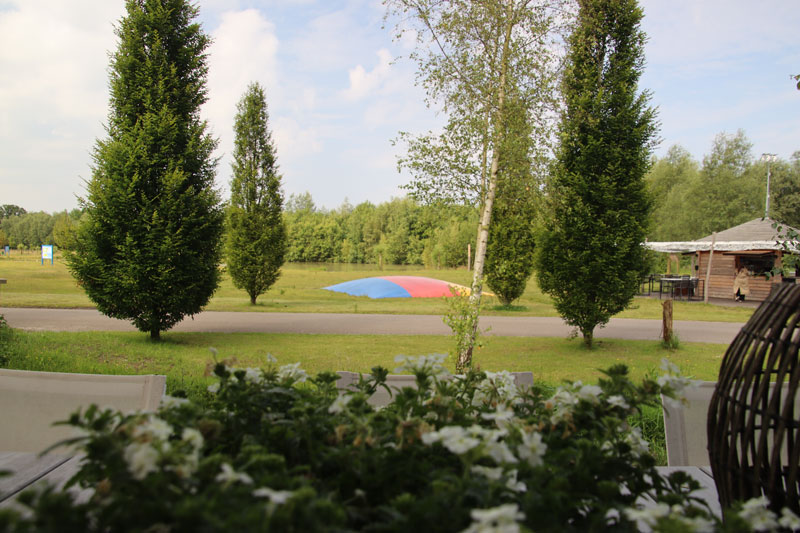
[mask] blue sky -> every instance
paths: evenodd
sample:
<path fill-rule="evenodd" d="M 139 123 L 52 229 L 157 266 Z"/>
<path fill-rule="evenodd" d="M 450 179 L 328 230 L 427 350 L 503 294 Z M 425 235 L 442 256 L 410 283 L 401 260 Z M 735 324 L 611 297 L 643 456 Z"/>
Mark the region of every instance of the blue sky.
<path fill-rule="evenodd" d="M 266 88 L 272 128 L 286 194 L 310 192 L 318 205 L 334 209 L 347 198 L 352 205 L 366 200 L 381 202 L 404 193 L 398 187 L 409 179 L 395 170 L 397 150 L 389 142 L 401 131 L 423 132 L 436 127 L 442 119 L 424 105 L 424 94 L 414 86 L 415 66 L 406 59 L 409 43 L 393 42 L 391 28 L 382 28 L 383 8 L 379 0 L 199 0 L 202 24 L 215 41 L 210 51 L 209 100 L 202 112 L 220 141 L 217 186 L 227 198 L 235 105 L 250 82 L 257 81 Z M 743 129 L 754 145 L 753 156 L 769 151 L 788 159 L 800 146 L 800 96 L 789 76 L 800 72 L 800 44 L 795 33 L 800 25 L 800 4 L 794 0 L 752 2 L 748 0 L 650 0 L 642 2 L 646 15 L 642 26 L 649 36 L 641 88 L 650 89 L 659 112 L 661 144 L 656 153 L 661 155 L 673 144 L 682 144 L 700 161 L 718 133 Z M 123 0 L 0 0 L 0 167 L 0 204 L 13 203 L 28 209 L 52 212 L 75 207 L 91 174 L 91 152 L 96 138 L 102 137 L 107 110 L 108 53 L 116 48 L 112 24 L 124 14 Z"/>

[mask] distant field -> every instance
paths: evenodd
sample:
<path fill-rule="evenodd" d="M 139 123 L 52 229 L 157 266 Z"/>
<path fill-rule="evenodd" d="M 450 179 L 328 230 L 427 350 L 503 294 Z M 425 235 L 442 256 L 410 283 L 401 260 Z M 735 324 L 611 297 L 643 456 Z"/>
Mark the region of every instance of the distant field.
<path fill-rule="evenodd" d="M 471 284 L 471 272 L 464 269 L 439 270 L 388 265 L 382 270 L 374 265 L 286 264 L 283 269 L 281 277 L 272 289 L 260 297 L 256 306 L 250 306 L 247 294 L 235 288 L 227 275 L 206 309 L 219 311 L 363 313 L 414 314 L 443 314 L 448 309 L 443 299 L 423 299 L 399 298 L 375 300 L 322 290 L 326 286 L 362 277 L 396 274 L 426 276 L 466 285 Z M 42 265 L 37 251 L 22 255 L 14 250 L 10 256 L 0 256 L 0 278 L 6 278 L 8 283 L 0 286 L 0 307 L 37 307 L 70 308 L 93 307 L 91 302 L 71 277 L 60 256 L 56 256 L 55 265 Z M 485 297 L 483 313 L 489 315 L 533 316 L 558 316 L 548 296 L 543 295 L 532 277 L 525 292 L 510 310 L 502 308 L 497 298 Z M 725 307 L 676 301 L 674 305 L 674 320 L 702 320 L 746 322 L 753 310 L 748 308 Z M 629 309 L 617 315 L 618 317 L 660 319 L 662 312 L 661 301 L 647 298 L 636 298 Z"/>

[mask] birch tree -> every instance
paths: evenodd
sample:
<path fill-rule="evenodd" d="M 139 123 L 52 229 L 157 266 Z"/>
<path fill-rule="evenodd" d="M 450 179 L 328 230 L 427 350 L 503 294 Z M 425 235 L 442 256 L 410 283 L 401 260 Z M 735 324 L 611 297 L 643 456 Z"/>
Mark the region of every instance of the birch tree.
<path fill-rule="evenodd" d="M 429 133 L 418 138 L 404 132 L 400 139 L 408 144 L 408 154 L 399 160 L 400 166 L 410 170 L 413 177 L 409 187 L 422 202 L 439 197 L 480 206 L 480 216 L 469 310 L 456 334 L 467 338 L 460 339 L 456 367 L 459 372 L 470 366 L 475 339 L 484 278 L 483 271 L 499 169 L 500 148 L 503 144 L 503 117 L 506 103 L 511 96 L 522 103 L 531 115 L 536 137 L 544 146 L 550 130 L 551 107 L 558 56 L 557 31 L 564 16 L 558 0 L 487 0 L 479 3 L 469 0 L 385 0 L 389 14 L 400 16 L 397 37 L 411 31 L 416 35 L 417 47 L 410 57 L 418 63 L 418 82 L 426 91 L 429 104 L 439 104 L 449 118 L 442 134 Z"/>

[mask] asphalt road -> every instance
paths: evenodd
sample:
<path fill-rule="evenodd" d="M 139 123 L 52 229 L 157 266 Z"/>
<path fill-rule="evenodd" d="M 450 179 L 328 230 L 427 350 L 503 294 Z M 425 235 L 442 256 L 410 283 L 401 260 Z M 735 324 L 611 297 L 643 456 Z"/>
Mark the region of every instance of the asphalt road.
<path fill-rule="evenodd" d="M 183 320 L 170 331 L 184 332 L 250 332 L 324 334 L 447 335 L 451 333 L 439 315 L 335 314 L 221 312 L 208 311 Z M 29 330 L 68 331 L 136 331 L 129 322 L 109 318 L 94 310 L 88 309 L 0 308 L 10 327 Z M 488 329 L 486 335 L 530 337 L 567 337 L 573 330 L 559 318 L 547 317 L 525 317 L 485 316 L 480 319 L 480 329 Z M 681 341 L 729 344 L 742 327 L 743 323 L 674 321 L 674 330 Z M 595 331 L 595 338 L 612 338 L 642 340 L 659 340 L 661 331 L 661 320 L 651 320 L 612 318 L 606 327 Z"/>

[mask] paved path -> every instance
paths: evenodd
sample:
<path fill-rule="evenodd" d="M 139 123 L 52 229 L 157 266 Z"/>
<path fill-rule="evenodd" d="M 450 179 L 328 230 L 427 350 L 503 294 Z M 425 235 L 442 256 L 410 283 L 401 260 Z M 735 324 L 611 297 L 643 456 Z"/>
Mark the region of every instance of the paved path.
<path fill-rule="evenodd" d="M 208 311 L 186 319 L 174 327 L 171 331 L 196 332 L 255 332 L 321 334 L 378 334 L 447 335 L 451 332 L 438 315 L 333 314 L 230 312 L 212 312 Z M 0 314 L 4 315 L 11 327 L 30 330 L 75 331 L 136 331 L 129 322 L 109 318 L 91 309 L 0 308 Z M 567 337 L 572 329 L 559 318 L 547 317 L 527 317 L 485 316 L 480 319 L 480 328 L 490 328 L 487 335 L 533 337 Z M 729 344 L 744 324 L 739 323 L 675 321 L 674 329 L 681 341 Z M 661 331 L 661 320 L 626 319 L 614 318 L 606 327 L 595 331 L 595 338 L 613 338 L 643 340 L 659 340 Z"/>

